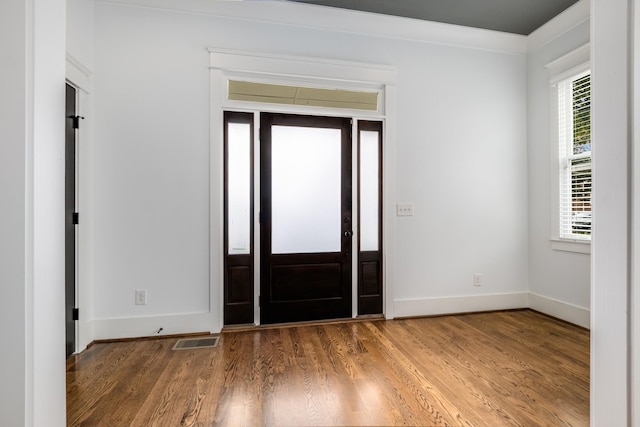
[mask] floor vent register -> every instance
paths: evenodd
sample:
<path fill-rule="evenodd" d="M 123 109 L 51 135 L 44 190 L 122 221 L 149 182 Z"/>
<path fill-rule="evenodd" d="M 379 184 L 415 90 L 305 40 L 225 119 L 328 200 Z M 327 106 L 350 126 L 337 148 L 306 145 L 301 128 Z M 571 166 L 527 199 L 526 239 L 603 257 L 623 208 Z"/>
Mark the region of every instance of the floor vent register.
<path fill-rule="evenodd" d="M 179 339 L 174 346 L 172 350 L 188 350 L 202 348 L 210 348 L 218 346 L 219 336 L 213 336 L 211 337 L 203 337 L 189 338 Z"/>

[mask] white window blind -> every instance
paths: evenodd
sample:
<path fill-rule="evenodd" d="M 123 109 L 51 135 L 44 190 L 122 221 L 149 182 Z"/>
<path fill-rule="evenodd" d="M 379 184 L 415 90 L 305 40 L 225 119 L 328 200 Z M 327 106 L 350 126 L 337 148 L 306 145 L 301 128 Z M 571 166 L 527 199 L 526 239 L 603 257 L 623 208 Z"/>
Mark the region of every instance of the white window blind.
<path fill-rule="evenodd" d="M 571 78 L 563 80 L 558 83 L 559 157 L 559 198 L 559 227 L 559 238 L 578 240 L 590 240 L 592 223 L 591 218 L 591 184 L 592 180 L 591 153 L 591 121 L 590 106 L 591 102 L 590 73 L 587 71 Z"/>

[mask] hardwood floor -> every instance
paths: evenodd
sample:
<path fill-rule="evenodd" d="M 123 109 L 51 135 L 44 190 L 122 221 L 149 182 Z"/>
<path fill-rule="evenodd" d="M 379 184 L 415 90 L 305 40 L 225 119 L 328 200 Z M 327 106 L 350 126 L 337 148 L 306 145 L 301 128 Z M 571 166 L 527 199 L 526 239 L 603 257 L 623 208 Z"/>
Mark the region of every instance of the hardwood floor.
<path fill-rule="evenodd" d="M 589 425 L 589 332 L 529 310 L 386 321 L 382 320 L 302 326 L 223 333 L 217 348 L 171 351 L 176 339 L 155 339 L 94 345 L 67 361 L 67 413 L 69 426 L 261 426 L 346 425 L 585 426 Z"/>

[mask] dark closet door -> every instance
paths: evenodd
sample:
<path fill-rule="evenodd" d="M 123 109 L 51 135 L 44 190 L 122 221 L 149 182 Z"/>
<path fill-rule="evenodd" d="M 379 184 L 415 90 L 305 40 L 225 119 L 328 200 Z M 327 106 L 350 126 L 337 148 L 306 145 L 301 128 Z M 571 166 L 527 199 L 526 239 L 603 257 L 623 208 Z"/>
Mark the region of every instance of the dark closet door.
<path fill-rule="evenodd" d="M 261 113 L 261 207 L 261 324 L 352 317 L 351 250 L 352 245 L 351 120 L 342 118 Z"/>

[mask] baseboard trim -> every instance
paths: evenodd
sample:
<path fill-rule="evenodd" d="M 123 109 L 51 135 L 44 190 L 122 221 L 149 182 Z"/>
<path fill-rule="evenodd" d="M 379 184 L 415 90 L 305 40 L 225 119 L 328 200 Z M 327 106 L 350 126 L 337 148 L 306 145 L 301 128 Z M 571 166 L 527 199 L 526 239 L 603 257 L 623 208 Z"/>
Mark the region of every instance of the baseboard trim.
<path fill-rule="evenodd" d="M 585 308 L 533 293 L 529 293 L 529 308 L 534 310 L 585 328 L 590 330 L 590 310 Z"/>
<path fill-rule="evenodd" d="M 529 308 L 529 294 L 526 292 L 517 293 L 495 294 L 452 297 L 396 300 L 394 305 L 395 315 L 396 318 L 407 317 L 424 316 L 443 315 L 461 313 Z"/>
<path fill-rule="evenodd" d="M 396 300 L 394 304 L 395 318 L 415 317 L 456 314 L 462 313 L 507 310 L 529 308 L 542 313 L 588 329 L 590 328 L 590 310 L 554 299 L 529 292 L 434 298 L 410 299 Z M 197 331 L 212 333 L 221 332 L 211 330 L 213 323 L 211 313 L 197 313 L 177 315 L 107 319 L 99 319 L 91 321 L 94 334 L 93 341 L 191 334 Z"/>
<path fill-rule="evenodd" d="M 186 314 L 176 315 L 107 319 L 101 319 L 93 320 L 94 341 L 119 339 L 144 337 L 188 334 L 196 331 L 219 332 L 210 330 L 213 323 L 211 313 L 196 313 L 194 314 Z"/>

